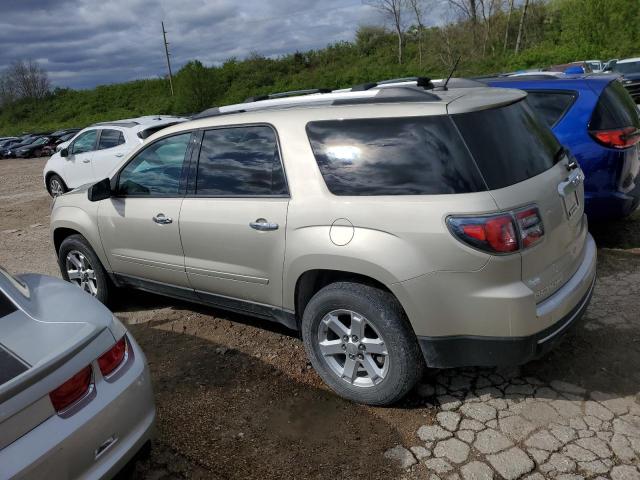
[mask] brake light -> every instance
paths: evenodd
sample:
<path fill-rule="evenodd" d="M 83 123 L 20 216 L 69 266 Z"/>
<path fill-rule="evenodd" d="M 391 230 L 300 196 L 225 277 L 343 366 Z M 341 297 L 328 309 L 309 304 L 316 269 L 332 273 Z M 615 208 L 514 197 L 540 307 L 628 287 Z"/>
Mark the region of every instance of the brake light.
<path fill-rule="evenodd" d="M 81 398 L 88 392 L 91 385 L 92 375 L 92 371 L 91 366 L 87 366 L 73 376 L 57 388 L 49 393 L 50 399 L 56 412 L 61 412 L 73 404 Z"/>
<path fill-rule="evenodd" d="M 491 253 L 510 253 L 533 246 L 544 237 L 544 226 L 537 207 L 530 207 L 519 211 L 487 216 L 452 216 L 447 219 L 448 226 L 454 235 L 465 243 L 481 250 Z"/>
<path fill-rule="evenodd" d="M 622 129 L 604 130 L 590 131 L 591 136 L 599 143 L 606 147 L 620 149 L 631 147 L 640 141 L 640 130 L 634 127 L 620 128 Z"/>
<path fill-rule="evenodd" d="M 102 355 L 97 360 L 101 373 L 105 376 L 113 372 L 117 367 L 121 365 L 126 356 L 127 348 L 126 336 L 123 336 L 114 346 Z"/>

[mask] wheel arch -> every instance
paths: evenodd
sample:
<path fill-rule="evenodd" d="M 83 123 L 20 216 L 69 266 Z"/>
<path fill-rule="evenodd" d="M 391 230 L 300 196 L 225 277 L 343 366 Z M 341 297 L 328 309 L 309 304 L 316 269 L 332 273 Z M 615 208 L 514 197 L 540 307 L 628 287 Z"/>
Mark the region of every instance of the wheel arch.
<path fill-rule="evenodd" d="M 404 291 L 397 282 L 389 281 L 391 277 L 381 277 L 363 273 L 354 269 L 349 270 L 336 268 L 328 268 L 309 268 L 300 273 L 296 278 L 295 285 L 292 289 L 291 307 L 296 312 L 296 320 L 299 325 L 306 307 L 313 296 L 324 287 L 332 283 L 343 281 L 348 281 L 362 284 L 374 287 L 387 292 L 394 296 L 399 303 L 404 312 L 409 324 L 413 330 L 411 319 L 409 315 L 410 309 L 407 304 L 410 300 L 404 295 Z"/>
<path fill-rule="evenodd" d="M 75 207 L 61 207 L 56 209 L 52 212 L 51 223 L 51 229 L 52 239 L 57 257 L 62 242 L 71 235 L 81 235 L 89 244 L 96 254 L 106 271 L 112 271 L 100 239 L 97 225 L 91 221 L 88 214 L 82 209 Z"/>

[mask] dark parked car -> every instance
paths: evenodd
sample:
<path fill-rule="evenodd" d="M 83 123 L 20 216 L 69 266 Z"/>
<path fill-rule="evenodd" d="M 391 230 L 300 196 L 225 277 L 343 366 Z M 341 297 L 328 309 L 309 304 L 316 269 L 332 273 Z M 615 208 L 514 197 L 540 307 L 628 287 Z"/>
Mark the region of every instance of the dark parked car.
<path fill-rule="evenodd" d="M 36 139 L 36 140 L 29 144 L 21 147 L 13 147 L 13 156 L 17 158 L 28 158 L 44 156 L 45 155 L 44 150 L 46 147 L 50 147 L 54 145 L 54 138 L 50 137 L 40 137 Z"/>
<path fill-rule="evenodd" d="M 640 202 L 640 116 L 635 104 L 616 75 L 590 74 L 559 77 L 539 76 L 518 76 L 483 79 L 489 86 L 515 88 L 529 92 L 528 101 L 552 129 L 557 138 L 576 158 L 585 174 L 585 210 L 590 219 L 605 220 L 627 216 L 637 209 Z"/>
<path fill-rule="evenodd" d="M 612 67 L 611 70 L 621 76 L 621 81 L 623 85 L 629 92 L 636 104 L 640 104 L 640 57 L 636 58 L 630 58 L 617 61 Z"/>

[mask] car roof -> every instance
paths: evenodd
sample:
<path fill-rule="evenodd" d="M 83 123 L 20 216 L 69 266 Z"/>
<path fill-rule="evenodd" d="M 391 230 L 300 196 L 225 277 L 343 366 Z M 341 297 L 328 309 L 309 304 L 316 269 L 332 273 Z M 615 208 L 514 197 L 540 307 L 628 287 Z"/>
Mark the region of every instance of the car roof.
<path fill-rule="evenodd" d="M 590 74 L 581 74 L 558 76 L 521 76 L 499 77 L 482 79 L 481 81 L 490 85 L 503 86 L 512 85 L 516 88 L 530 89 L 539 88 L 557 90 L 576 89 L 576 90 L 588 88 L 600 93 L 609 83 L 618 78 L 618 75 L 606 74 Z"/>
<path fill-rule="evenodd" d="M 148 116 L 144 116 L 118 120 L 95 123 L 86 128 L 93 128 L 108 127 L 110 126 L 130 129 L 135 133 L 154 127 L 182 122 L 186 121 L 186 118 L 173 116 L 150 115 Z"/>
<path fill-rule="evenodd" d="M 235 115 L 251 111 L 280 110 L 284 109 L 291 110 L 311 108 L 328 108 L 339 106 L 428 103 L 436 110 L 443 114 L 447 113 L 447 106 L 456 101 L 456 110 L 462 112 L 490 108 L 519 100 L 518 95 L 508 91 L 498 92 L 487 90 L 483 100 L 468 88 L 459 88 L 439 89 L 431 84 L 428 89 L 418 85 L 418 80 L 399 79 L 398 81 L 389 81 L 359 85 L 351 88 L 332 91 L 315 91 L 292 96 L 285 96 L 287 92 L 270 96 L 266 98 L 251 99 L 247 102 L 208 109 L 196 115 L 192 119 L 200 119 L 231 114 Z M 486 88 L 483 84 L 477 83 L 466 87 Z"/>
<path fill-rule="evenodd" d="M 631 57 L 633 58 L 628 58 L 616 61 L 620 64 L 625 63 L 629 63 L 640 62 L 640 57 Z"/>

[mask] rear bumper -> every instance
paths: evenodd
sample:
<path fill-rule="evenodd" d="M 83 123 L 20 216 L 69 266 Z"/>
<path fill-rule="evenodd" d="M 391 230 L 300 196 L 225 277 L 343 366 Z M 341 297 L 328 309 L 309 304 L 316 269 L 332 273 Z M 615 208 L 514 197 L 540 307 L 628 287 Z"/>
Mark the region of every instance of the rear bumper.
<path fill-rule="evenodd" d="M 611 192 L 608 194 L 600 194 L 596 195 L 585 192 L 585 212 L 589 220 L 593 222 L 612 220 L 627 217 L 636 211 L 640 206 L 640 182 L 635 189 L 626 194 L 619 192 Z"/>
<path fill-rule="evenodd" d="M 544 322 L 549 326 L 535 333 L 527 336 L 509 337 L 464 335 L 433 337 L 419 336 L 418 341 L 428 366 L 438 368 L 447 368 L 469 366 L 502 366 L 523 364 L 542 356 L 554 347 L 569 329 L 580 320 L 589 305 L 595 285 L 596 263 L 596 248 L 593 239 L 589 236 L 583 261 L 578 270 L 560 290 L 550 297 L 537 305 L 528 322 Z M 549 325 L 548 319 L 557 319 Z"/>
<path fill-rule="evenodd" d="M 133 359 L 127 369 L 115 381 L 108 382 L 94 371 L 96 396 L 68 419 L 54 415 L 0 452 L 0 478 L 23 478 L 28 479 L 45 478 L 68 479 L 77 478 L 96 479 L 111 478 L 130 460 L 151 437 L 155 420 L 155 410 L 149 370 L 143 352 L 129 336 Z"/>

